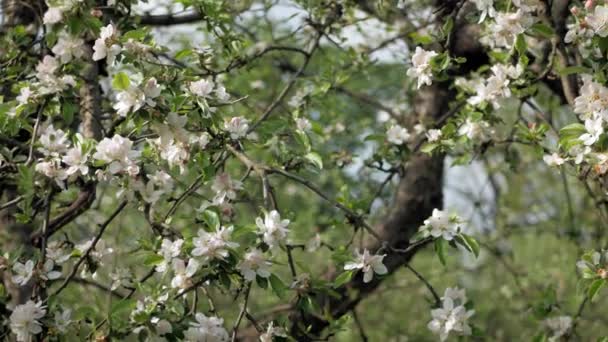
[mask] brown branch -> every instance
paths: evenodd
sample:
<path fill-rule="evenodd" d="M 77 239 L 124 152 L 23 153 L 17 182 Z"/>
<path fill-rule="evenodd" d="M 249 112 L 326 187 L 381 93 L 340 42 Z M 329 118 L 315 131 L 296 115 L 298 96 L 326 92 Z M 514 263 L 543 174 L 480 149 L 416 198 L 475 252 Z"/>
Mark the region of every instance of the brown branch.
<path fill-rule="evenodd" d="M 197 22 L 206 19 L 206 15 L 203 13 L 194 11 L 189 13 L 177 15 L 173 14 L 155 15 L 145 15 L 140 17 L 140 23 L 144 25 L 157 26 L 167 26 L 185 24 Z"/>
<path fill-rule="evenodd" d="M 46 232 L 45 237 L 48 238 L 86 211 L 92 204 L 96 196 L 96 186 L 94 182 L 90 182 L 85 184 L 78 195 L 77 199 L 64 211 L 50 221 Z M 31 236 L 32 245 L 38 246 L 41 241 L 43 233 L 40 231 Z"/>
<path fill-rule="evenodd" d="M 74 278 L 83 262 L 87 259 L 91 252 L 95 249 L 96 245 L 99 241 L 109 225 L 127 205 L 129 201 L 123 201 L 104 223 L 100 225 L 98 233 L 93 240 L 90 246 L 75 264 L 71 272 L 61 285 L 55 291 L 51 296 L 55 296 L 62 292 L 68 285 L 70 281 Z"/>

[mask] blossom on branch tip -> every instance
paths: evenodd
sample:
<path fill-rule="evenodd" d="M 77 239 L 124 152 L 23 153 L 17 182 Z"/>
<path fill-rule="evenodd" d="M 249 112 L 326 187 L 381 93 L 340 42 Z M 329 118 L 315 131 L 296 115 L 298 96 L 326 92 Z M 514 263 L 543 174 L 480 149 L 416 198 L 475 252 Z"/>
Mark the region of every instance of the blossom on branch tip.
<path fill-rule="evenodd" d="M 373 279 L 374 273 L 381 275 L 388 273 L 388 269 L 386 267 L 383 263 L 383 260 L 386 255 L 385 254 L 379 255 L 373 255 L 366 249 L 361 254 L 359 250 L 355 250 L 355 261 L 346 263 L 344 267 L 345 270 L 355 270 L 359 269 L 363 271 L 364 276 L 363 279 L 364 283 L 368 283 Z"/>
<path fill-rule="evenodd" d="M 449 241 L 453 239 L 460 231 L 461 219 L 457 216 L 448 214 L 447 212 L 437 209 L 433 209 L 432 216 L 425 220 L 423 225 L 418 230 L 422 232 L 424 237 L 430 236 L 434 238 L 442 238 Z"/>

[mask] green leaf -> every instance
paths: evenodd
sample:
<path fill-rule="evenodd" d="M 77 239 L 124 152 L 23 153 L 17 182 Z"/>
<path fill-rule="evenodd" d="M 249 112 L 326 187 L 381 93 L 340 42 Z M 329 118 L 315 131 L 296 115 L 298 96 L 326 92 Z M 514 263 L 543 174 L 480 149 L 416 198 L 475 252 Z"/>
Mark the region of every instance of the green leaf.
<path fill-rule="evenodd" d="M 442 265 L 446 266 L 446 248 L 447 244 L 445 240 L 441 238 L 439 238 L 434 240 L 434 245 L 435 251 Z"/>
<path fill-rule="evenodd" d="M 265 289 L 268 287 L 268 280 L 265 278 L 264 278 L 257 276 L 256 278 L 256 282 L 260 288 Z"/>
<path fill-rule="evenodd" d="M 184 49 L 180 51 L 174 56 L 175 59 L 180 60 L 190 56 L 194 56 L 194 52 L 190 49 Z"/>
<path fill-rule="evenodd" d="M 149 253 L 145 258 L 143 262 L 145 266 L 149 266 L 147 267 L 159 265 L 160 263 L 164 261 L 164 257 L 160 255 L 153 253 Z"/>
<path fill-rule="evenodd" d="M 459 234 L 460 239 L 463 246 L 477 257 L 479 256 L 480 249 L 479 245 L 476 240 L 472 237 L 468 235 L 464 234 Z"/>
<path fill-rule="evenodd" d="M 73 122 L 74 116 L 74 114 L 78 112 L 78 106 L 75 104 L 69 101 L 65 102 L 63 102 L 62 107 L 62 111 L 63 117 L 65 121 L 65 124 L 69 126 Z"/>
<path fill-rule="evenodd" d="M 523 34 L 521 34 L 517 36 L 515 44 L 515 48 L 519 55 L 525 55 L 527 50 L 527 44 L 525 40 L 525 38 Z"/>
<path fill-rule="evenodd" d="M 429 154 L 433 152 L 438 146 L 439 148 L 439 144 L 435 143 L 425 143 L 420 149 L 421 152 Z"/>
<path fill-rule="evenodd" d="M 289 289 L 282 281 L 279 277 L 274 274 L 270 274 L 272 275 L 268 279 L 271 285 L 273 292 L 280 298 L 284 298 L 285 294 Z"/>
<path fill-rule="evenodd" d="M 129 311 L 135 306 L 136 300 L 134 299 L 124 299 L 113 303 L 111 310 L 112 315 L 114 315 L 124 311 L 129 310 Z"/>
<path fill-rule="evenodd" d="M 114 77 L 112 83 L 113 88 L 117 90 L 124 90 L 128 89 L 130 85 L 130 81 L 128 75 L 123 72 L 118 72 Z"/>
<path fill-rule="evenodd" d="M 311 146 L 309 138 L 305 132 L 300 130 L 296 130 L 295 132 L 295 136 L 296 140 L 303 148 L 306 153 L 310 152 L 311 150 Z"/>
<path fill-rule="evenodd" d="M 211 210 L 205 210 L 202 215 L 203 220 L 209 228 L 216 230 L 220 228 L 220 222 L 218 214 L 215 211 Z"/>
<path fill-rule="evenodd" d="M 335 279 L 333 287 L 336 288 L 340 287 L 345 284 L 349 282 L 352 278 L 355 272 L 353 270 L 350 270 L 346 271 L 341 274 Z"/>
<path fill-rule="evenodd" d="M 572 74 L 576 74 L 591 73 L 592 71 L 591 69 L 583 66 L 571 66 L 563 68 L 562 68 L 557 71 L 560 76 L 564 76 Z"/>
<path fill-rule="evenodd" d="M 541 22 L 538 22 L 531 26 L 529 30 L 533 33 L 545 38 L 550 38 L 554 35 L 554 31 L 553 28 Z"/>
<path fill-rule="evenodd" d="M 147 34 L 147 30 L 145 29 L 138 29 L 136 30 L 132 30 L 127 32 L 122 35 L 122 40 L 126 42 L 130 39 L 137 40 L 139 41 L 144 40 Z"/>
<path fill-rule="evenodd" d="M 433 43 L 433 41 L 434 41 L 432 37 L 427 35 L 423 35 L 417 32 L 414 32 L 409 35 L 412 40 L 417 44 L 422 45 L 427 45 Z"/>
<path fill-rule="evenodd" d="M 596 280 L 592 282 L 588 289 L 587 293 L 587 297 L 588 297 L 590 301 L 593 301 L 600 289 L 605 285 L 606 281 L 603 279 L 596 279 Z"/>
<path fill-rule="evenodd" d="M 319 169 L 323 169 L 323 164 L 321 156 L 317 153 L 315 152 L 311 152 L 307 154 L 306 154 L 304 158 L 313 164 L 313 165 Z"/>

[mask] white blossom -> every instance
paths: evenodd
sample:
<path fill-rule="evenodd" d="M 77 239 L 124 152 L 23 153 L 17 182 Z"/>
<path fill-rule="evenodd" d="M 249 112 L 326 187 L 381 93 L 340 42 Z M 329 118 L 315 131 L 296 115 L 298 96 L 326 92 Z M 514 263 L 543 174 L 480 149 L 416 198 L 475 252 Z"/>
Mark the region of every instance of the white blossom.
<path fill-rule="evenodd" d="M 306 244 L 306 251 L 310 252 L 314 252 L 320 248 L 322 243 L 320 234 L 315 234 L 311 239 L 310 238 Z"/>
<path fill-rule="evenodd" d="M 374 273 L 381 275 L 388 273 L 388 269 L 386 267 L 383 263 L 383 260 L 386 255 L 373 255 L 366 249 L 361 254 L 358 249 L 355 252 L 355 261 L 346 263 L 344 267 L 345 270 L 351 270 L 360 269 L 363 271 L 364 275 L 363 279 L 364 283 L 368 283 L 373 279 Z"/>
<path fill-rule="evenodd" d="M 62 64 L 66 64 L 74 59 L 78 59 L 82 57 L 85 53 L 86 49 L 83 39 L 72 35 L 64 31 L 62 31 L 59 35 L 57 42 L 53 47 L 51 51 L 59 58 Z"/>
<path fill-rule="evenodd" d="M 21 105 L 26 105 L 31 97 L 36 94 L 34 94 L 34 93 L 29 86 L 25 86 L 27 87 L 23 87 L 20 89 L 20 93 L 16 98 L 17 102 Z"/>
<path fill-rule="evenodd" d="M 496 12 L 493 6 L 493 4 L 494 0 L 472 0 L 472 2 L 476 5 L 477 9 L 481 12 L 480 16 L 479 23 L 483 22 L 486 18 L 487 17 L 491 17 L 491 18 L 495 17 Z"/>
<path fill-rule="evenodd" d="M 59 64 L 55 58 L 47 54 L 40 63 L 36 66 L 36 77 L 38 80 L 38 91 L 39 95 L 53 94 L 64 90 L 69 86 L 75 86 L 76 84 L 75 79 L 70 75 L 65 75 L 60 77 L 55 74 L 59 67 Z"/>
<path fill-rule="evenodd" d="M 575 98 L 574 108 L 574 112 L 580 115 L 581 119 L 586 120 L 598 116 L 607 117 L 608 113 L 608 88 L 594 81 L 590 75 L 582 75 L 583 84 L 580 89 L 580 95 Z"/>
<path fill-rule="evenodd" d="M 431 129 L 426 132 L 426 137 L 429 142 L 435 142 L 440 140 L 442 135 L 442 134 L 441 130 L 437 129 Z"/>
<path fill-rule="evenodd" d="M 478 121 L 474 121 L 469 118 L 468 117 L 464 124 L 459 128 L 458 133 L 459 135 L 464 136 L 473 141 L 480 142 L 485 142 L 491 139 L 492 135 L 496 132 L 493 130 L 488 122 L 482 120 Z"/>
<path fill-rule="evenodd" d="M 246 118 L 238 116 L 239 117 L 233 117 L 228 121 L 225 122 L 224 127 L 226 131 L 230 133 L 230 137 L 233 139 L 238 139 L 246 136 L 249 128 L 249 122 Z"/>
<path fill-rule="evenodd" d="M 32 336 L 36 335 L 42 332 L 42 325 L 39 320 L 43 318 L 46 314 L 46 310 L 42 302 L 34 302 L 30 300 L 25 303 L 26 304 L 16 306 L 10 317 L 10 326 L 11 330 L 16 336 L 17 341 L 28 342 L 32 341 Z"/>
<path fill-rule="evenodd" d="M 588 43 L 593 36 L 595 32 L 586 25 L 577 22 L 567 25 L 568 30 L 564 38 L 564 42 L 568 44 L 577 43 L 585 45 L 588 45 Z"/>
<path fill-rule="evenodd" d="M 497 65 L 492 66 L 491 70 L 493 74 L 485 80 L 478 80 L 469 85 L 475 88 L 471 90 L 476 94 L 467 100 L 471 105 L 478 105 L 483 102 L 487 102 L 492 104 L 494 108 L 499 108 L 500 106 L 499 100 L 510 97 L 511 93 L 509 86 L 511 79 L 517 79 L 523 72 L 523 67 L 518 64 L 518 66 L 497 64 Z"/>
<path fill-rule="evenodd" d="M 306 118 L 300 117 L 295 119 L 296 123 L 296 127 L 300 130 L 306 132 L 306 131 L 310 131 L 312 129 L 312 125 L 308 119 Z"/>
<path fill-rule="evenodd" d="M 514 5 L 522 10 L 526 12 L 540 12 L 544 11 L 545 7 L 541 0 L 512 0 Z"/>
<path fill-rule="evenodd" d="M 63 130 L 54 128 L 53 124 L 49 124 L 44 130 L 39 139 L 39 143 L 43 146 L 38 150 L 46 156 L 58 157 L 66 152 L 70 145 L 69 140 L 67 134 Z"/>
<path fill-rule="evenodd" d="M 61 8 L 55 7 L 49 7 L 45 13 L 44 14 L 43 19 L 43 23 L 49 25 L 55 24 L 61 22 L 63 19 L 63 12 Z"/>
<path fill-rule="evenodd" d="M 544 155 L 543 157 L 543 161 L 549 166 L 560 166 L 565 163 L 565 159 L 564 159 L 554 152 L 555 153 Z"/>
<path fill-rule="evenodd" d="M 449 241 L 453 239 L 458 234 L 460 229 L 461 219 L 455 215 L 451 215 L 444 211 L 437 209 L 433 209 L 432 216 L 425 220 L 423 225 L 419 229 L 425 237 L 432 236 L 433 238 L 437 238 L 441 237 Z"/>
<path fill-rule="evenodd" d="M 93 154 L 93 158 L 109 164 L 108 169 L 111 174 L 117 174 L 125 171 L 130 175 L 137 175 L 139 172 L 139 168 L 136 163 L 140 155 L 140 152 L 132 149 L 133 143 L 132 141 L 119 135 L 114 135 L 111 139 L 105 138 L 99 142 L 96 148 L 96 152 Z"/>
<path fill-rule="evenodd" d="M 94 52 L 92 57 L 94 61 L 100 60 L 106 58 L 109 65 L 113 64 L 116 56 L 121 52 L 122 48 L 120 45 L 114 43 L 117 33 L 115 28 L 111 23 L 106 26 L 101 28 L 100 32 L 100 36 L 95 42 L 93 48 Z"/>
<path fill-rule="evenodd" d="M 223 326 L 223 319 L 216 317 L 208 317 L 201 313 L 197 313 L 195 316 L 196 322 L 191 322 L 189 328 L 183 333 L 187 342 L 227 342 L 229 339 L 228 333 Z"/>
<path fill-rule="evenodd" d="M 69 149 L 63 157 L 62 160 L 64 163 L 68 165 L 66 172 L 68 176 L 75 174 L 87 175 L 89 170 L 88 163 L 88 154 L 83 153 L 81 146 L 77 146 Z"/>
<path fill-rule="evenodd" d="M 582 163 L 586 155 L 587 155 L 591 152 L 591 148 L 589 146 L 585 146 L 575 145 L 567 152 L 570 156 L 574 157 L 575 164 L 578 165 Z"/>
<path fill-rule="evenodd" d="M 187 265 L 182 259 L 176 258 L 172 260 L 172 267 L 175 274 L 171 282 L 171 287 L 174 288 L 185 289 L 192 286 L 192 282 L 191 278 L 197 272 L 201 265 L 196 259 L 192 258 L 189 259 Z"/>
<path fill-rule="evenodd" d="M 516 37 L 520 34 L 524 33 L 525 31 L 533 22 L 532 18 L 527 13 L 521 9 L 518 9 L 517 12 L 500 12 L 496 13 L 494 22 L 489 27 L 490 32 L 484 39 L 483 41 L 492 47 L 501 47 L 510 48 L 514 45 Z"/>
<path fill-rule="evenodd" d="M 57 185 L 61 188 L 65 188 L 64 181 L 68 178 L 68 174 L 67 174 L 65 169 L 61 167 L 58 159 L 54 159 L 49 161 L 40 161 L 36 163 L 35 167 L 35 171 L 42 174 L 51 179 L 54 180 Z"/>
<path fill-rule="evenodd" d="M 12 278 L 12 281 L 17 285 L 21 286 L 25 286 L 33 276 L 35 264 L 33 260 L 29 260 L 24 264 L 17 261 L 13 266 L 13 272 L 15 273 Z"/>
<path fill-rule="evenodd" d="M 65 245 L 67 243 L 54 240 L 56 241 L 51 241 L 47 243 L 46 250 L 46 255 L 48 259 L 53 260 L 57 264 L 61 264 L 68 260 L 71 255 L 71 251 L 67 249 Z"/>
<path fill-rule="evenodd" d="M 427 326 L 432 332 L 438 334 L 441 341 L 445 341 L 448 338 L 449 334 L 453 332 L 459 335 L 471 335 L 472 331 L 467 321 L 474 314 L 474 310 L 467 310 L 465 307 L 466 296 L 464 296 L 464 301 L 456 300 L 447 294 L 448 290 L 446 290 L 446 294 L 442 299 L 442 306 L 439 308 L 431 310 L 432 321 Z"/>
<path fill-rule="evenodd" d="M 397 145 L 401 145 L 410 140 L 411 136 L 407 129 L 399 125 L 392 125 L 387 131 L 387 140 L 391 143 Z"/>
<path fill-rule="evenodd" d="M 155 329 L 157 334 L 161 336 L 172 333 L 173 332 L 173 328 L 170 322 L 165 319 L 159 319 L 158 317 L 154 317 L 151 319 L 151 323 L 155 325 Z"/>
<path fill-rule="evenodd" d="M 199 145 L 201 149 L 204 149 L 209 143 L 212 139 L 211 135 L 207 132 L 204 132 L 200 134 L 192 134 L 189 139 L 190 144 L 193 145 Z"/>
<path fill-rule="evenodd" d="M 599 35 L 600 37 L 604 37 L 608 36 L 608 6 L 596 6 L 594 12 L 586 16 L 586 21 L 589 26 L 594 30 L 595 34 Z"/>
<path fill-rule="evenodd" d="M 432 85 L 432 70 L 431 61 L 434 57 L 438 55 L 435 51 L 427 51 L 418 46 L 415 51 L 412 57 L 412 66 L 407 71 L 407 76 L 417 78 L 417 88 L 419 88 L 423 85 Z"/>
<path fill-rule="evenodd" d="M 201 79 L 197 81 L 195 81 L 190 83 L 189 88 L 190 91 L 193 95 L 198 96 L 203 98 L 207 98 L 213 92 L 214 84 L 212 81 L 209 81 L 205 79 Z"/>
<path fill-rule="evenodd" d="M 70 324 L 72 323 L 71 316 L 72 311 L 69 309 L 65 309 L 67 310 L 59 311 L 55 311 L 54 319 L 54 323 L 55 327 L 59 332 L 63 333 L 67 333 Z"/>
<path fill-rule="evenodd" d="M 213 232 L 209 232 L 199 229 L 197 238 L 196 236 L 192 241 L 195 248 L 191 252 L 193 256 L 202 256 L 205 261 L 208 261 L 212 259 L 223 259 L 229 256 L 229 248 L 236 248 L 240 244 L 230 241 L 231 235 L 233 231 L 233 226 L 221 227 Z"/>
<path fill-rule="evenodd" d="M 262 334 L 260 336 L 260 342 L 273 342 L 273 336 L 283 337 L 287 337 L 287 335 L 284 328 L 280 327 L 275 327 L 274 325 L 274 321 L 271 321 L 268 326 L 266 331 Z"/>
<path fill-rule="evenodd" d="M 180 254 L 184 241 L 183 239 L 178 239 L 174 241 L 164 238 L 162 241 L 160 250 L 157 252 L 162 256 L 164 260 L 154 268 L 158 272 L 165 272 L 168 266 L 172 264 L 173 259 L 177 258 Z"/>
<path fill-rule="evenodd" d="M 269 213 L 265 213 L 265 218 L 257 217 L 256 220 L 256 224 L 259 229 L 265 243 L 272 249 L 278 247 L 287 237 L 289 231 L 287 228 L 291 220 L 286 219 L 282 220 L 278 211 L 273 210 Z"/>
<path fill-rule="evenodd" d="M 559 316 L 557 317 L 552 317 L 544 319 L 544 324 L 551 330 L 552 336 L 548 338 L 550 342 L 560 341 L 563 336 L 566 336 L 572 327 L 573 323 L 572 317 L 568 316 Z"/>
<path fill-rule="evenodd" d="M 226 89 L 222 84 L 218 84 L 216 88 L 215 89 L 215 94 L 218 100 L 222 102 L 226 102 L 230 100 L 230 95 L 231 94 L 227 93 Z"/>
<path fill-rule="evenodd" d="M 600 116 L 595 118 L 585 120 L 585 126 L 587 133 L 582 134 L 579 138 L 583 143 L 584 145 L 589 146 L 594 144 L 604 132 L 603 125 L 603 120 Z"/>
<path fill-rule="evenodd" d="M 56 271 L 54 270 L 55 266 L 55 264 L 53 260 L 49 259 L 47 259 L 43 265 L 43 273 L 42 278 L 45 280 L 54 280 L 59 278 L 63 275 L 60 271 Z"/>
<path fill-rule="evenodd" d="M 214 203 L 218 204 L 222 203 L 226 200 L 234 200 L 236 197 L 236 192 L 242 189 L 242 183 L 237 180 L 233 180 L 228 173 L 221 173 L 216 176 L 212 185 L 212 190 L 216 192 L 214 199 Z"/>
<path fill-rule="evenodd" d="M 116 96 L 116 101 L 112 107 L 117 111 L 117 114 L 125 118 L 129 112 L 135 112 L 141 108 L 146 102 L 146 97 L 144 92 L 135 85 L 131 84 L 128 88 L 119 92 Z"/>
<path fill-rule="evenodd" d="M 237 267 L 242 275 L 248 281 L 252 281 L 256 279 L 256 275 L 263 278 L 267 278 L 271 276 L 269 269 L 271 263 L 267 261 L 263 254 L 260 250 L 256 249 L 252 249 L 251 251 L 247 252 L 244 256 L 243 260 L 239 263 Z"/>

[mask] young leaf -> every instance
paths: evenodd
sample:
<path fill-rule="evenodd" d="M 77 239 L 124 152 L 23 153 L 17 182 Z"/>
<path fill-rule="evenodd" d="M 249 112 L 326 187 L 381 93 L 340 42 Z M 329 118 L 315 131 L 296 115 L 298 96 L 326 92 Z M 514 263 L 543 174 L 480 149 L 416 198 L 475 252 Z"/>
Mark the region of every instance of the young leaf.
<path fill-rule="evenodd" d="M 285 285 L 279 277 L 274 274 L 271 274 L 270 278 L 269 276 L 269 281 L 271 285 L 273 292 L 278 296 L 276 297 L 282 298 L 284 297 L 286 292 L 289 288 Z"/>
<path fill-rule="evenodd" d="M 479 256 L 480 249 L 479 245 L 476 240 L 472 237 L 468 235 L 464 234 L 460 234 L 458 235 L 460 238 L 463 246 L 477 257 Z"/>
<path fill-rule="evenodd" d="M 334 288 L 337 288 L 345 284 L 351 280 L 353 275 L 354 275 L 354 271 L 353 270 L 349 270 L 344 272 L 337 277 L 334 282 Z"/>
<path fill-rule="evenodd" d="M 446 245 L 447 245 L 445 240 L 441 238 L 437 238 L 439 239 L 435 239 L 434 244 L 435 251 L 442 265 L 446 266 Z"/>
<path fill-rule="evenodd" d="M 587 292 L 587 296 L 591 302 L 592 302 L 599 291 L 605 284 L 606 281 L 603 279 L 595 279 L 589 287 Z"/>
<path fill-rule="evenodd" d="M 118 72 L 114 77 L 112 83 L 112 87 L 117 90 L 124 90 L 128 89 L 130 85 L 130 81 L 128 76 L 123 72 Z"/>

